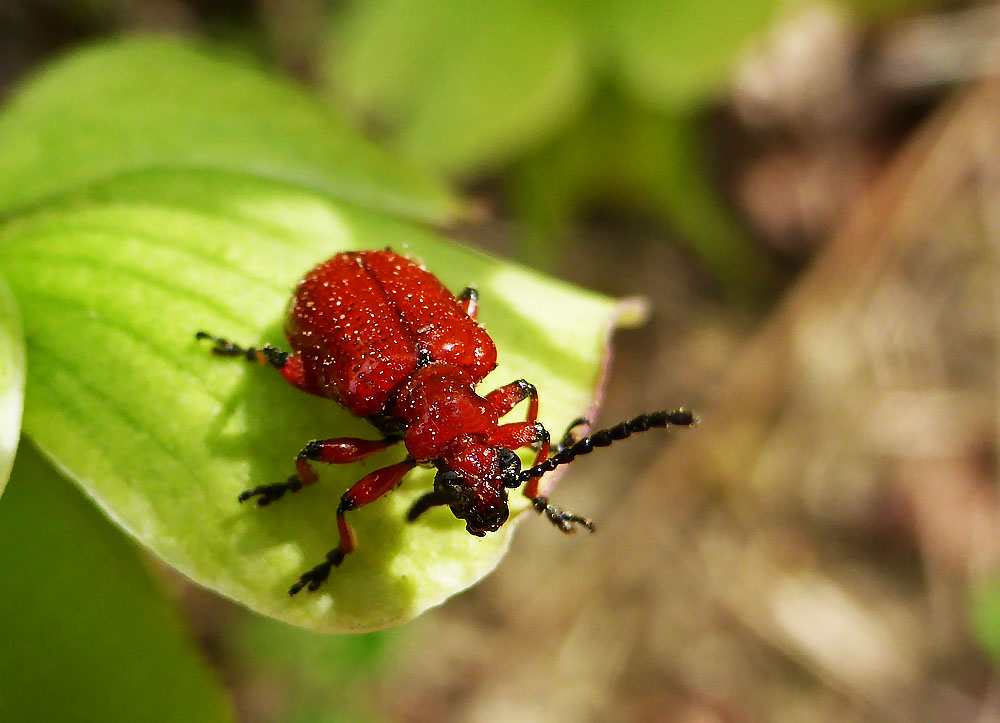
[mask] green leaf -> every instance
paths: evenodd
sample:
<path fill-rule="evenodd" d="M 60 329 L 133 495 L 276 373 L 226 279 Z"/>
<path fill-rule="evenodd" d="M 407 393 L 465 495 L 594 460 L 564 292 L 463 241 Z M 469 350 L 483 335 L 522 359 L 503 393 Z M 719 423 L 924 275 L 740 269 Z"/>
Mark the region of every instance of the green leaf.
<path fill-rule="evenodd" d="M 4 281 L 0 277 L 0 493 L 3 492 L 13 464 L 20 433 L 24 393 L 25 375 L 24 343 L 15 301 Z"/>
<path fill-rule="evenodd" d="M 585 75 L 583 38 L 571 15 L 550 0 L 454 0 L 445 4 L 436 0 L 368 0 L 354 5 L 338 34 L 330 67 L 334 86 L 362 111 L 383 116 L 395 130 L 395 141 L 402 151 L 424 163 L 451 173 L 476 171 L 500 163 L 542 140 L 574 112 L 583 96 Z"/>
<path fill-rule="evenodd" d="M 778 0 L 667 0 L 656 2 L 645 0 L 610 0 L 598 18 L 607 25 L 601 31 L 607 34 L 610 48 L 617 58 L 625 86 L 645 102 L 657 107 L 674 110 L 689 109 L 709 99 L 720 90 L 737 55 L 755 35 L 767 27 L 782 3 Z"/>
<path fill-rule="evenodd" d="M 978 579 L 972 587 L 969 601 L 968 612 L 971 629 L 980 645 L 996 662 L 1000 664 L 1000 576 L 995 571 Z"/>
<path fill-rule="evenodd" d="M 335 509 L 343 491 L 366 472 L 403 456 L 395 449 L 363 463 L 321 470 L 322 483 L 265 508 L 236 505 L 237 493 L 248 487 L 286 479 L 296 453 L 308 439 L 347 435 L 376 436 L 371 428 L 333 403 L 292 390 L 271 370 L 213 356 L 193 336 L 200 328 L 245 344 L 282 344 L 283 313 L 296 280 L 309 268 L 340 250 L 390 246 L 423 260 L 453 290 L 472 283 L 481 291 L 481 319 L 500 347 L 500 368 L 483 384 L 486 389 L 520 377 L 532 380 L 541 392 L 542 421 L 558 435 L 571 419 L 590 410 L 609 329 L 617 312 L 613 302 L 444 242 L 408 223 L 282 184 L 222 172 L 152 171 L 105 184 L 72 201 L 19 218 L 0 229 L 0 267 L 21 303 L 30 361 L 24 430 L 117 521 L 164 560 L 199 583 L 265 613 L 302 626 L 331 631 L 371 630 L 402 623 L 473 583 L 498 564 L 514 524 L 482 539 L 471 537 L 446 509 L 433 510 L 412 525 L 403 521 L 408 506 L 431 486 L 432 470 L 414 470 L 400 489 L 377 503 L 351 513 L 360 545 L 318 593 L 290 599 L 286 591 L 300 573 L 319 562 L 336 543 Z M 515 516 L 527 507 L 522 496 L 513 495 Z"/>
<path fill-rule="evenodd" d="M 151 168 L 228 170 L 299 186 L 388 213 L 437 223 L 453 217 L 458 205 L 440 185 L 369 145 L 345 124 L 295 87 L 175 40 L 142 38 L 101 45 L 77 53 L 51 67 L 13 97 L 0 120 L 0 216 L 121 174 Z"/>
<path fill-rule="evenodd" d="M 4 570 L 0 605 L 0 721 L 123 721 L 223 721 L 232 718 L 220 687 L 199 656 L 168 601 L 143 566 L 133 546 L 27 444 L 19 452 L 11 484 L 0 505 L 0 569 Z"/>

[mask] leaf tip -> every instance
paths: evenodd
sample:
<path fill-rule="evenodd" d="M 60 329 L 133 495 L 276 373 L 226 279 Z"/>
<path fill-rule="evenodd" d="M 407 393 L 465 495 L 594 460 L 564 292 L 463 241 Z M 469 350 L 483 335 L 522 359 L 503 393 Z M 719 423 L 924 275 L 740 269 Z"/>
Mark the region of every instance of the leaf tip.
<path fill-rule="evenodd" d="M 650 313 L 650 305 L 648 299 L 638 296 L 622 298 L 618 303 L 616 325 L 621 328 L 635 328 L 641 326 L 648 320 Z"/>

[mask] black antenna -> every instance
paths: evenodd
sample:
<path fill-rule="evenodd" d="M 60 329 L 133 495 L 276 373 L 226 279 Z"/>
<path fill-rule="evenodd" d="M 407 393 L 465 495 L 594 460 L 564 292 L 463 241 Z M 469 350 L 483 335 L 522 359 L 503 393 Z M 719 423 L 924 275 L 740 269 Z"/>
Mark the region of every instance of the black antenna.
<path fill-rule="evenodd" d="M 698 423 L 698 419 L 691 411 L 682 408 L 672 411 L 660 411 L 641 415 L 590 435 L 559 451 L 544 462 L 520 472 L 518 479 L 521 483 L 540 477 L 559 466 L 572 462 L 577 456 L 590 453 L 596 448 L 609 446 L 614 442 L 653 428 L 665 428 L 669 426 L 690 427 Z"/>

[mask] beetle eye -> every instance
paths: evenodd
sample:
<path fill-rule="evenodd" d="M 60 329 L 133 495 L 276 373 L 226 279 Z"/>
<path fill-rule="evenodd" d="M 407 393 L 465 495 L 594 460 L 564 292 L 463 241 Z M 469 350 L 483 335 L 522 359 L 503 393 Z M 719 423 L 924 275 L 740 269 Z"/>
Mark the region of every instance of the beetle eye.
<path fill-rule="evenodd" d="M 511 450 L 502 447 L 496 448 L 497 463 L 500 477 L 505 487 L 511 488 L 515 488 L 520 485 L 519 474 L 521 470 L 521 462 L 516 453 Z"/>
<path fill-rule="evenodd" d="M 457 494 L 461 488 L 464 480 L 457 472 L 447 467 L 440 467 L 436 475 L 434 483 L 435 490 L 442 491 L 447 490 Z"/>

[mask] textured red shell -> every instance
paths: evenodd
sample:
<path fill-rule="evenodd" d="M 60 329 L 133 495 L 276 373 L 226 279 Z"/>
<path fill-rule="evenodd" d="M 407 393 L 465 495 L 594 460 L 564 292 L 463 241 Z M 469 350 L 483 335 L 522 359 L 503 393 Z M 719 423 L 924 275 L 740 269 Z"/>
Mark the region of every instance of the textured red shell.
<path fill-rule="evenodd" d="M 340 402 L 356 416 L 370 416 L 383 412 L 393 390 L 408 380 L 427 358 L 464 369 L 476 384 L 496 367 L 496 347 L 486 331 L 465 312 L 454 295 L 430 272 L 403 256 L 386 250 L 342 253 L 313 269 L 299 283 L 286 322 L 286 333 L 293 349 L 300 354 L 307 385 Z"/>

